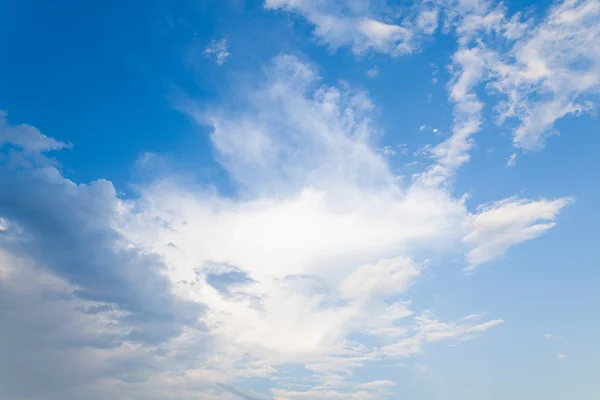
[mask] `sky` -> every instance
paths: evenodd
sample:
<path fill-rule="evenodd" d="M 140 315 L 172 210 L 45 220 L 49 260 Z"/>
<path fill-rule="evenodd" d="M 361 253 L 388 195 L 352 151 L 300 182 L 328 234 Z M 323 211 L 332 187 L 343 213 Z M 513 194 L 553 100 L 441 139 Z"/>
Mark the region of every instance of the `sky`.
<path fill-rule="evenodd" d="M 600 244 L 600 124 L 597 117 L 600 91 L 600 1 L 384 0 L 172 0 L 84 1 L 0 0 L 0 377 L 0 398 L 19 400 L 183 400 L 409 399 L 413 400 L 600 399 L 600 270 L 597 249 Z"/>

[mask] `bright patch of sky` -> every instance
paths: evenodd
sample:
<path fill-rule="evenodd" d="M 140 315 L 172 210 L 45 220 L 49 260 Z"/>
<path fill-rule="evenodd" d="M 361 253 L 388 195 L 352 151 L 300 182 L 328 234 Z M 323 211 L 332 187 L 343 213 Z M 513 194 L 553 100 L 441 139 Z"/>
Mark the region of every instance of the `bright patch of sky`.
<path fill-rule="evenodd" d="M 577 0 L 535 3 L 449 0 L 433 2 L 275 0 L 107 1 L 100 4 L 33 1 L 0 3 L 1 51 L 6 61 L 0 64 L 0 243 L 0 398 L 16 399 L 330 399 L 499 400 L 508 398 L 587 399 L 599 397 L 600 271 L 596 265 L 600 216 L 600 131 L 597 116 L 600 87 L 600 0 Z"/>

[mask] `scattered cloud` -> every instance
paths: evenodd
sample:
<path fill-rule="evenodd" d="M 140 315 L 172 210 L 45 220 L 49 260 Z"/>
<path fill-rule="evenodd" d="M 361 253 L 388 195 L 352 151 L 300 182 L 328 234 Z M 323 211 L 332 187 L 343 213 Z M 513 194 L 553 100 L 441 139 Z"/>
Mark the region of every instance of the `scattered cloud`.
<path fill-rule="evenodd" d="M 565 354 L 559 353 L 558 352 L 557 357 L 560 360 L 567 358 L 567 356 Z"/>
<path fill-rule="evenodd" d="M 386 146 L 382 149 L 382 153 L 386 156 L 394 156 L 398 153 L 390 146 Z"/>
<path fill-rule="evenodd" d="M 530 151 L 543 147 L 545 138 L 558 132 L 554 129 L 554 122 L 567 115 L 575 115 L 593 111 L 592 101 L 600 92 L 600 51 L 596 45 L 600 40 L 600 6 L 596 0 L 566 1 L 552 6 L 547 16 L 540 24 L 531 26 L 526 22 L 520 22 L 520 30 L 524 34 L 518 35 L 510 52 L 493 57 L 500 61 L 489 65 L 491 78 L 489 87 L 506 96 L 506 100 L 498 106 L 500 123 L 508 118 L 515 118 L 521 122 L 514 132 L 514 145 Z M 514 18 L 505 23 L 507 33 L 518 21 Z"/>
<path fill-rule="evenodd" d="M 544 338 L 548 340 L 561 340 L 562 338 L 561 336 L 553 334 L 543 334 Z"/>
<path fill-rule="evenodd" d="M 240 189 L 240 197 L 222 197 L 207 188 L 180 185 L 177 179 L 161 177 L 138 188 L 136 199 L 121 200 L 111 183 L 102 179 L 87 185 L 70 182 L 43 152 L 65 148 L 36 131 L 29 143 L 50 143 L 43 146 L 21 146 L 1 168 L 0 210 L 4 228 L 0 243 L 4 255 L 2 283 L 18 289 L 22 262 L 58 281 L 65 329 L 77 321 L 67 335 L 81 342 L 72 359 L 65 360 L 61 373 L 83 372 L 76 394 L 63 392 L 74 385 L 57 386 L 55 395 L 73 399 L 93 393 L 119 398 L 118 393 L 134 391 L 142 398 L 169 397 L 173 387 L 180 396 L 188 393 L 187 385 L 193 380 L 216 398 L 230 392 L 235 380 L 270 376 L 285 364 L 299 363 L 316 373 L 309 391 L 285 393 L 294 399 L 348 392 L 347 374 L 365 363 L 402 358 L 424 353 L 423 344 L 474 336 L 502 322 L 494 319 L 480 324 L 442 322 L 430 313 L 415 314 L 405 296 L 420 275 L 424 264 L 413 255 L 423 251 L 448 252 L 461 243 L 463 220 L 469 216 L 462 199 L 455 199 L 444 188 L 425 186 L 418 180 L 408 185 L 399 182 L 374 144 L 381 134 L 373 122 L 373 104 L 366 93 L 347 86 L 335 87 L 322 85 L 314 67 L 291 56 L 278 56 L 265 71 L 265 81 L 242 103 L 204 112 L 193 106 L 185 109 L 202 124 L 212 125 L 211 139 L 219 160 Z M 30 338 L 22 335 L 16 351 L 29 354 L 41 377 L 49 366 L 40 360 L 62 340 L 60 326 L 55 341 L 44 340 L 25 353 Z M 23 369 L 14 368 L 4 376 L 9 397 L 35 396 L 35 390 L 25 385 Z M 12 145 L 21 143 L 12 130 L 31 128 L 4 123 L 0 136 Z M 379 398 L 385 387 L 352 389 L 353 396 Z M 22 314 L 32 321 L 15 320 L 15 328 L 42 322 L 37 315 Z M 354 332 L 368 332 L 373 339 L 363 343 L 350 338 Z M 30 281 L 23 290 L 37 291 L 42 282 Z M 90 369 L 78 368 L 82 356 L 89 361 Z M 140 168 L 152 168 L 153 159 L 148 157 Z M 17 329 L 6 343 L 13 342 L 21 335 Z M 8 297 L 19 298 L 19 292 L 6 292 Z M 327 392 L 316 388 L 328 381 Z M 102 336 L 86 334 L 91 328 Z"/>
<path fill-rule="evenodd" d="M 379 76 L 379 71 L 377 67 L 375 67 L 366 71 L 366 75 L 371 78 L 375 78 Z"/>
<path fill-rule="evenodd" d="M 215 61 L 216 65 L 222 66 L 231 54 L 228 49 L 228 44 L 226 39 L 222 39 L 218 40 L 212 40 L 208 46 L 204 50 L 205 56 Z"/>

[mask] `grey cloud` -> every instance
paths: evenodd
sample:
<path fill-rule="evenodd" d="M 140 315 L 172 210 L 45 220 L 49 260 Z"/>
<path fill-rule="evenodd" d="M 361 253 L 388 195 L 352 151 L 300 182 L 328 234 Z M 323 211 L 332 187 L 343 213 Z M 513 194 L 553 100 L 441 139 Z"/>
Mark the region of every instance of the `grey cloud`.
<path fill-rule="evenodd" d="M 160 257 L 135 250 L 112 226 L 118 216 L 119 199 L 110 181 L 98 180 L 88 185 L 75 183 L 63 177 L 55 162 L 41 153 L 66 147 L 27 125 L 9 126 L 0 113 L 0 151 L 10 148 L 0 159 L 0 217 L 2 224 L 0 241 L 0 299 L 0 353 L 4 361 L 0 365 L 0 398 L 21 399 L 104 399 L 96 385 L 99 379 L 113 378 L 123 382 L 143 382 L 152 371 L 158 371 L 157 356 L 150 352 L 153 346 L 167 342 L 185 327 L 199 328 L 196 321 L 201 307 L 180 300 L 171 294 L 170 282 L 160 274 L 165 265 Z M 195 359 L 201 358 L 202 344 L 195 344 Z M 130 347 L 127 342 L 142 343 L 140 348 Z"/>

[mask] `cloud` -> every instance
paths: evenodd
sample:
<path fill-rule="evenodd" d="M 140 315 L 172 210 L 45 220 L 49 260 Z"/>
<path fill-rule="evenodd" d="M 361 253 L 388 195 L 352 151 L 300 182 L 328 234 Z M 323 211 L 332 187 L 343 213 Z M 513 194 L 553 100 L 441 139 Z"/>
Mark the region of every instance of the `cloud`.
<path fill-rule="evenodd" d="M 226 39 L 222 39 L 218 40 L 212 40 L 208 46 L 204 50 L 205 56 L 209 58 L 214 60 L 217 65 L 222 66 L 226 60 L 231 54 L 228 49 L 228 44 Z"/>
<path fill-rule="evenodd" d="M 504 5 L 491 1 L 444 1 L 435 6 L 428 2 L 421 2 L 408 9 L 399 10 L 393 6 L 377 7 L 365 0 L 360 0 L 350 3 L 289 0 L 265 0 L 266 9 L 280 9 L 300 14 L 315 26 L 315 35 L 332 48 L 350 46 L 356 55 L 375 52 L 396 56 L 418 50 L 424 40 L 435 33 L 442 19 L 445 32 L 456 34 L 459 47 L 452 61 L 453 78 L 449 85 L 451 101 L 457 103 L 454 135 L 437 148 L 434 156 L 442 160 L 436 171 L 436 176 L 451 174 L 454 166 L 468 161 L 468 153 L 473 146 L 472 136 L 479 131 L 483 119 L 481 115 L 482 104 L 473 90 L 485 83 L 487 89 L 504 98 L 496 107 L 498 124 L 514 117 L 520 124 L 513 130 L 513 142 L 515 147 L 527 150 L 538 150 L 542 148 L 547 137 L 558 133 L 554 126 L 556 121 L 566 116 L 593 113 L 600 88 L 600 53 L 596 44 L 600 41 L 600 8 L 596 0 L 577 0 L 560 2 L 550 8 L 545 18 L 537 22 L 520 12 L 510 15 Z"/>
<path fill-rule="evenodd" d="M 492 66 L 492 80 L 489 86 L 508 98 L 499 106 L 500 121 L 510 118 L 517 118 L 521 122 L 514 132 L 514 143 L 516 147 L 532 150 L 541 148 L 546 137 L 557 132 L 553 128 L 555 122 L 567 115 L 575 115 L 592 111 L 594 102 L 600 90 L 600 52 L 597 45 L 600 40 L 600 5 L 594 0 L 585 1 L 566 1 L 553 6 L 544 20 L 515 41 L 511 51 L 499 58 L 501 62 Z"/>
<path fill-rule="evenodd" d="M 561 336 L 553 334 L 543 334 L 544 338 L 548 340 L 561 340 L 562 338 Z"/>
<path fill-rule="evenodd" d="M 566 116 L 592 112 L 600 87 L 600 56 L 596 45 L 600 40 L 600 8 L 595 0 L 581 1 L 566 1 L 551 7 L 546 17 L 536 25 L 533 20 L 525 20 L 521 12 L 509 17 L 505 8 L 490 2 L 474 2 L 472 7 L 456 6 L 454 13 L 450 12 L 447 24 L 455 29 L 460 46 L 453 58 L 453 78 L 449 85 L 450 99 L 457 103 L 457 108 L 465 109 L 466 101 L 470 102 L 469 113 L 456 113 L 455 132 L 452 138 L 439 149 L 454 154 L 453 159 L 465 161 L 472 146 L 471 136 L 479 131 L 482 121 L 481 104 L 473 90 L 483 84 L 491 92 L 500 95 L 503 99 L 495 108 L 497 115 L 496 121 L 501 124 L 513 117 L 520 124 L 513 130 L 513 142 L 515 147 L 527 150 L 538 150 L 542 148 L 547 137 L 557 133 L 554 127 L 556 121 Z"/>
<path fill-rule="evenodd" d="M 372 389 L 370 388 L 378 388 L 385 387 L 396 386 L 396 383 L 393 382 L 388 380 L 381 380 L 377 381 L 372 381 L 361 384 L 357 387 Z"/>
<path fill-rule="evenodd" d="M 27 124 L 22 124 L 14 126 L 10 125 L 7 120 L 7 115 L 5 111 L 0 110 L 0 147 L 6 144 L 9 144 L 17 147 L 25 153 L 38 153 L 53 150 L 57 150 L 70 147 L 70 144 L 64 143 L 44 135 L 34 127 Z"/>
<path fill-rule="evenodd" d="M 510 246 L 538 237 L 555 225 L 555 219 L 560 210 L 572 200 L 565 198 L 550 200 L 543 199 L 535 201 L 512 198 L 479 207 L 478 213 L 470 215 L 465 221 L 471 231 L 463 240 L 475 246 L 475 247 L 467 253 L 467 271 L 472 271 L 481 264 L 504 255 Z"/>
<path fill-rule="evenodd" d="M 152 369 L 153 357 L 138 346 L 155 346 L 167 343 L 187 325 L 193 327 L 201 306 L 179 300 L 170 294 L 170 282 L 161 275 L 164 265 L 157 255 L 141 252 L 113 228 L 127 207 L 127 203 L 119 200 L 111 183 L 104 180 L 79 185 L 63 177 L 55 162 L 41 153 L 66 147 L 63 143 L 50 139 L 29 125 L 10 126 L 5 120 L 0 129 L 0 136 L 10 145 L 17 147 L 3 158 L 0 164 L 0 214 L 4 223 L 0 237 L 0 282 L 2 297 L 2 320 L 11 322 L 3 329 L 0 347 L 16 361 L 2 371 L 0 387 L 4 397 L 15 398 L 46 396 L 70 398 L 80 398 L 97 379 L 119 376 L 123 379 L 142 375 Z"/>
<path fill-rule="evenodd" d="M 219 384 L 218 386 L 235 395 L 239 398 L 246 400 L 266 400 L 266 397 L 258 395 L 259 394 L 250 393 L 246 391 L 243 391 L 231 385 Z"/>
<path fill-rule="evenodd" d="M 382 153 L 386 156 L 395 156 L 397 153 L 396 149 L 395 151 L 391 146 L 386 146 L 382 149 Z"/>
<path fill-rule="evenodd" d="M 422 352 L 423 343 L 460 337 L 470 337 L 501 322 L 493 320 L 476 325 L 434 321 L 440 329 L 428 331 L 410 327 L 413 313 L 406 301 L 400 301 L 419 276 L 422 266 L 412 255 L 422 251 L 450 252 L 463 244 L 463 221 L 468 215 L 462 199 L 454 199 L 445 188 L 424 186 L 420 181 L 402 185 L 375 146 L 381 134 L 371 118 L 374 106 L 366 93 L 347 86 L 335 87 L 322 85 L 315 68 L 293 56 L 278 56 L 264 72 L 264 81 L 251 91 L 237 97 L 242 103 L 204 111 L 192 106 L 185 108 L 198 122 L 212 126 L 211 138 L 219 160 L 241 189 L 239 199 L 223 198 L 206 189 L 182 187 L 167 178 L 143 189 L 135 218 L 130 221 L 124 235 L 148 250 L 163 255 L 176 291 L 208 307 L 202 319 L 224 351 L 220 362 L 231 364 L 246 355 L 261 359 L 274 369 L 294 361 L 329 377 L 333 370 L 352 370 L 369 360 L 410 356 Z M 247 277 L 226 294 L 206 281 L 202 270 L 216 263 L 233 266 Z M 352 333 L 368 331 L 378 345 L 350 340 Z M 152 222 L 167 218 L 167 229 Z"/>
<path fill-rule="evenodd" d="M 265 8 L 275 10 L 279 9 L 300 14 L 314 26 L 314 34 L 332 49 L 337 49 L 342 46 L 350 46 L 354 54 L 361 55 L 372 52 L 384 53 L 394 56 L 410 53 L 418 49 L 419 44 L 436 31 L 438 26 L 438 9 L 429 3 L 423 3 L 412 9 L 409 14 L 397 21 L 379 12 L 367 0 L 359 0 L 350 3 L 336 0 L 328 2 L 289 0 L 265 0 Z"/>
<path fill-rule="evenodd" d="M 379 75 L 379 71 L 377 67 L 375 67 L 366 71 L 366 75 L 371 78 L 375 78 Z"/>
<path fill-rule="evenodd" d="M 565 354 L 559 353 L 558 352 L 557 357 L 560 360 L 567 358 L 567 356 Z"/>
<path fill-rule="evenodd" d="M 323 84 L 315 67 L 290 55 L 276 57 L 264 70 L 264 76 L 249 89 L 240 90 L 225 104 L 204 108 L 187 99 L 178 105 L 199 123 L 211 127 L 210 139 L 217 159 L 235 186 L 235 193 L 226 197 L 212 187 L 200 186 L 163 173 L 153 181 L 138 184 L 135 198 L 122 199 L 106 179 L 80 185 L 64 177 L 56 164 L 40 152 L 63 148 L 34 130 L 32 142 L 46 145 L 22 147 L 2 162 L 0 178 L 0 246 L 7 261 L 0 278 L 12 303 L 18 303 L 23 278 L 13 274 L 22 262 L 31 263 L 31 292 L 42 293 L 46 278 L 58 281 L 57 302 L 46 302 L 41 310 L 64 314 L 46 339 L 21 335 L 15 358 L 20 352 L 37 364 L 36 376 L 43 376 L 59 343 L 78 343 L 56 372 L 55 395 L 67 398 L 232 398 L 238 381 L 284 374 L 284 366 L 301 365 L 311 373 L 306 391 L 293 391 L 273 383 L 274 398 L 381 398 L 389 386 L 357 387 L 351 372 L 367 364 L 414 356 L 440 341 L 473 338 L 502 323 L 502 319 L 445 321 L 428 312 L 413 309 L 409 294 L 427 264 L 426 255 L 451 256 L 465 252 L 472 268 L 502 256 L 509 247 L 531 239 L 550 229 L 567 199 L 530 201 L 511 198 L 468 212 L 465 197 L 454 197 L 448 178 L 465 160 L 455 160 L 455 142 L 437 148 L 435 164 L 413 179 L 399 179 L 377 147 L 383 133 L 374 120 L 376 108 L 367 93 L 344 84 L 330 86 Z M 39 395 L 33 388 L 24 386 L 26 371 L 15 367 L 5 380 L 19 383 L 4 386 L 10 398 Z M 14 319 L 9 341 L 45 319 L 39 311 Z M 20 137 L 7 122 L 0 129 L 0 137 L 17 147 Z M 457 97 L 458 112 L 470 113 L 470 92 Z M 152 168 L 153 158 L 148 156 L 139 168 Z M 22 303 L 23 311 L 45 302 Z M 79 368 L 82 359 L 92 360 L 87 368 Z M 442 185 L 430 177 L 441 177 Z"/>
<path fill-rule="evenodd" d="M 516 165 L 516 159 L 517 155 L 518 154 L 514 153 L 508 158 L 506 165 L 506 169 L 507 168 L 515 167 Z"/>

